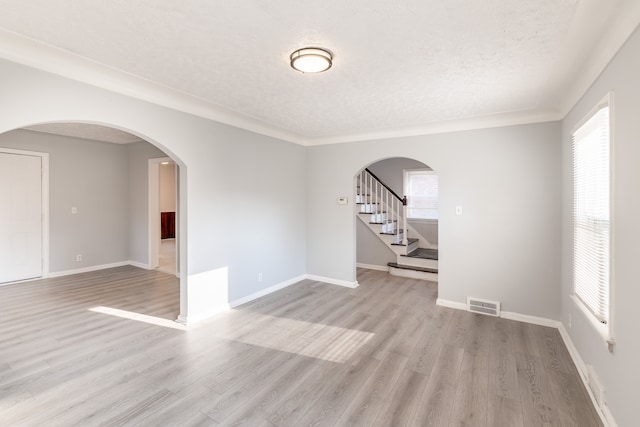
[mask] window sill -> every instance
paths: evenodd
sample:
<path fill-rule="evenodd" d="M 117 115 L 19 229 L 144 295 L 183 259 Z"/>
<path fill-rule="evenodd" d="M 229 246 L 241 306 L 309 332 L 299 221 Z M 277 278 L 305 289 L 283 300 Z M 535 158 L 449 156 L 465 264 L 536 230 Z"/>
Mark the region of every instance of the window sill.
<path fill-rule="evenodd" d="M 574 295 L 569 296 L 584 316 L 587 321 L 595 330 L 600 336 L 604 342 L 607 346 L 609 351 L 612 352 L 615 344 L 615 341 L 612 336 L 610 329 L 610 325 L 599 322 L 584 304 L 581 300 Z"/>
<path fill-rule="evenodd" d="M 411 223 L 431 224 L 437 225 L 439 220 L 435 219 L 413 218 L 407 218 L 407 221 Z"/>

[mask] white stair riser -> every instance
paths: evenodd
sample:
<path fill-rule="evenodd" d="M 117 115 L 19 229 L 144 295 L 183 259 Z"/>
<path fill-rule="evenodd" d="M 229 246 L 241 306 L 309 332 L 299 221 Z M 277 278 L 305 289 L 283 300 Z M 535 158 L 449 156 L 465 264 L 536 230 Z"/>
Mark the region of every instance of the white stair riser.
<path fill-rule="evenodd" d="M 369 203 L 367 204 L 363 204 L 359 205 L 360 209 L 359 208 L 359 212 L 364 213 L 375 213 L 379 211 L 379 209 L 378 205 Z"/>
<path fill-rule="evenodd" d="M 438 261 L 434 260 L 401 256 L 399 255 L 396 262 L 399 264 L 420 267 L 429 268 L 438 270 Z"/>
<path fill-rule="evenodd" d="M 389 273 L 395 276 L 411 278 L 424 280 L 438 282 L 438 273 L 431 273 L 423 272 L 412 270 L 401 269 L 393 267 L 389 267 Z"/>
<path fill-rule="evenodd" d="M 386 213 L 382 212 L 383 213 L 372 214 L 371 217 L 370 222 L 375 223 L 380 223 L 386 221 L 387 217 L 386 218 Z"/>

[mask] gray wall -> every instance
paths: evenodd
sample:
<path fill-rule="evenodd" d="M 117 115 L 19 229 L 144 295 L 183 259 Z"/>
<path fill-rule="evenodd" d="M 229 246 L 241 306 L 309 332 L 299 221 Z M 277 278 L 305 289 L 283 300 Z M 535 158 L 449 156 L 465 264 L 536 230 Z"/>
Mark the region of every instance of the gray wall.
<path fill-rule="evenodd" d="M 143 264 L 148 263 L 147 168 L 147 160 L 152 157 L 165 157 L 161 151 L 145 142 L 123 145 L 23 130 L 18 130 L 0 134 L 0 146 L 9 148 L 50 153 L 50 273 L 133 260 Z M 76 254 L 83 254 L 82 262 L 76 262 Z M 77 207 L 77 214 L 71 214 L 71 206 Z"/>
<path fill-rule="evenodd" d="M 125 261 L 128 255 L 128 210 L 127 189 L 128 175 L 127 152 L 125 146 L 21 130 L 0 134 L 0 146 L 30 151 L 46 152 L 50 154 L 50 271 L 54 272 Z M 76 254 L 83 254 L 82 262 L 76 262 Z M 77 207 L 77 214 L 71 214 L 71 207 Z"/>
<path fill-rule="evenodd" d="M 148 185 L 149 176 L 148 169 L 148 160 L 154 158 L 161 158 L 167 156 L 164 152 L 147 142 L 140 142 L 127 144 L 128 158 L 129 192 L 128 194 L 129 210 L 129 260 L 145 265 L 149 264 L 149 242 Z"/>
<path fill-rule="evenodd" d="M 387 268 L 387 262 L 396 262 L 396 254 L 378 237 L 374 233 L 370 228 L 361 221 L 357 219 L 356 223 L 357 243 L 357 263 Z"/>
<path fill-rule="evenodd" d="M 619 427 L 638 425 L 637 404 L 637 386 L 640 381 L 640 341 L 638 331 L 640 323 L 640 313 L 637 302 L 640 298 L 640 288 L 638 284 L 638 242 L 640 238 L 640 222 L 637 215 L 640 210 L 640 168 L 638 164 L 640 156 L 640 63 L 640 34 L 637 29 L 599 78 L 562 122 L 563 215 L 562 266 L 562 321 L 586 364 L 593 366 L 606 391 L 606 401 Z M 612 222 L 614 228 L 612 249 L 615 261 L 611 265 L 612 280 L 615 288 L 615 300 L 612 304 L 612 312 L 616 345 L 613 353 L 609 353 L 602 339 L 569 297 L 572 290 L 572 188 L 571 133 L 574 127 L 610 90 L 614 93 L 612 113 L 612 157 L 613 161 Z"/>
<path fill-rule="evenodd" d="M 40 123 L 53 122 L 85 122 L 107 125 L 138 135 L 167 153 L 180 167 L 180 209 L 185 209 L 180 222 L 181 291 L 181 319 L 200 318 L 223 303 L 218 296 L 227 295 L 232 301 L 305 274 L 306 246 L 305 164 L 307 151 L 303 147 L 167 108 L 4 60 L 0 60 L 0 89 L 3 95 L 0 99 L 0 133 Z M 263 272 L 263 281 L 259 282 L 256 275 Z M 229 276 L 216 273 L 225 270 Z M 193 304 L 196 312 L 188 310 Z M 199 305 L 191 302 L 201 300 Z"/>
<path fill-rule="evenodd" d="M 464 303 L 468 295 L 502 301 L 504 310 L 555 319 L 560 317 L 559 289 L 560 279 L 560 144 L 560 122 L 556 122 L 445 134 L 309 147 L 307 178 L 307 271 L 312 274 L 355 282 L 356 238 L 356 224 L 352 206 L 337 205 L 335 197 L 353 195 L 355 174 L 364 167 L 381 159 L 393 157 L 408 157 L 425 163 L 438 172 L 440 185 L 439 260 L 439 298 Z M 463 205 L 463 215 L 455 216 L 456 205 Z"/>

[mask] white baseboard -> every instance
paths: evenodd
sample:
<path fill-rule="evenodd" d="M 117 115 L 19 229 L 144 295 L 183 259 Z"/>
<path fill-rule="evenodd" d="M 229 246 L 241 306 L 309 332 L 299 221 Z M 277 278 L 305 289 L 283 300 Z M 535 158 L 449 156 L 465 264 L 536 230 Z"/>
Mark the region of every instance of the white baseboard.
<path fill-rule="evenodd" d="M 519 321 L 537 325 L 550 327 L 558 329 L 561 336 L 579 373 L 581 380 L 591 399 L 594 407 L 598 413 L 605 427 L 617 427 L 617 425 L 608 407 L 609 406 L 599 407 L 590 389 L 588 382 L 588 371 L 586 366 L 563 324 L 555 320 L 512 312 L 508 312 L 502 311 L 500 317 L 511 320 Z M 467 304 L 438 298 L 435 304 L 440 306 L 467 311 Z"/>
<path fill-rule="evenodd" d="M 234 308 L 269 294 L 285 288 L 301 281 L 305 279 L 307 275 L 302 275 L 297 277 L 296 277 L 272 286 L 244 297 L 234 300 L 229 303 L 230 308 Z"/>
<path fill-rule="evenodd" d="M 559 328 L 561 323 L 558 321 L 550 319 L 534 316 L 522 314 L 514 312 L 502 311 L 500 317 L 511 320 L 513 320 L 536 325 L 550 327 L 555 328 Z"/>
<path fill-rule="evenodd" d="M 132 260 L 128 261 L 128 264 L 142 269 L 151 270 L 151 268 L 149 264 L 145 264 L 135 261 L 130 261 Z"/>
<path fill-rule="evenodd" d="M 100 265 L 91 266 L 77 269 L 67 270 L 55 272 L 50 272 L 48 275 L 49 278 L 53 278 L 82 273 L 95 271 L 112 268 L 128 265 L 131 263 L 129 261 L 120 262 Z"/>
<path fill-rule="evenodd" d="M 326 283 L 345 287 L 350 288 L 356 288 L 360 285 L 357 281 L 351 282 L 342 280 L 319 276 L 306 274 L 304 277 L 306 279 L 318 281 Z"/>
<path fill-rule="evenodd" d="M 590 397 L 594 407 L 598 413 L 605 427 L 617 427 L 617 424 L 606 403 L 602 408 L 598 406 L 597 401 L 589 386 L 589 375 L 586 363 L 583 360 L 577 349 L 572 341 L 568 332 L 563 324 L 559 322 L 558 330 L 568 350 L 573 361 L 576 366 L 584 386 Z"/>
<path fill-rule="evenodd" d="M 388 272 L 389 270 L 388 266 L 382 266 L 367 264 L 362 263 L 358 263 L 355 265 L 359 268 L 361 268 L 373 270 Z"/>
<path fill-rule="evenodd" d="M 438 298 L 436 301 L 436 305 L 454 309 L 465 310 L 466 312 L 467 308 L 467 304 L 448 300 L 446 300 Z"/>

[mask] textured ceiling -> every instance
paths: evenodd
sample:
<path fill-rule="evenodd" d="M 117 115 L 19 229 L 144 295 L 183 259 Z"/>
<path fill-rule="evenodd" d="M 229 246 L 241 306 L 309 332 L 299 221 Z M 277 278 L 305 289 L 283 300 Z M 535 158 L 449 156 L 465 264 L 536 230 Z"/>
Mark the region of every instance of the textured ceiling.
<path fill-rule="evenodd" d="M 446 122 L 511 116 L 514 122 L 560 118 L 588 85 L 623 41 L 619 37 L 606 45 L 608 32 L 625 27 L 626 37 L 640 20 L 639 0 L 404 0 L 242 1 L 204 0 L 0 0 L 0 29 L 53 46 L 187 95 L 240 120 L 292 135 L 292 139 L 313 142 L 358 139 L 358 135 L 392 134 Z M 326 73 L 314 75 L 297 73 L 288 66 L 288 55 L 303 46 L 325 47 L 334 53 L 334 66 Z M 576 86 L 585 70 L 591 73 L 580 89 Z"/>
<path fill-rule="evenodd" d="M 78 123 L 50 123 L 31 126 L 26 128 L 28 130 L 53 134 L 82 138 L 98 141 L 125 144 L 141 141 L 141 138 L 123 131 L 108 127 L 98 125 Z"/>

